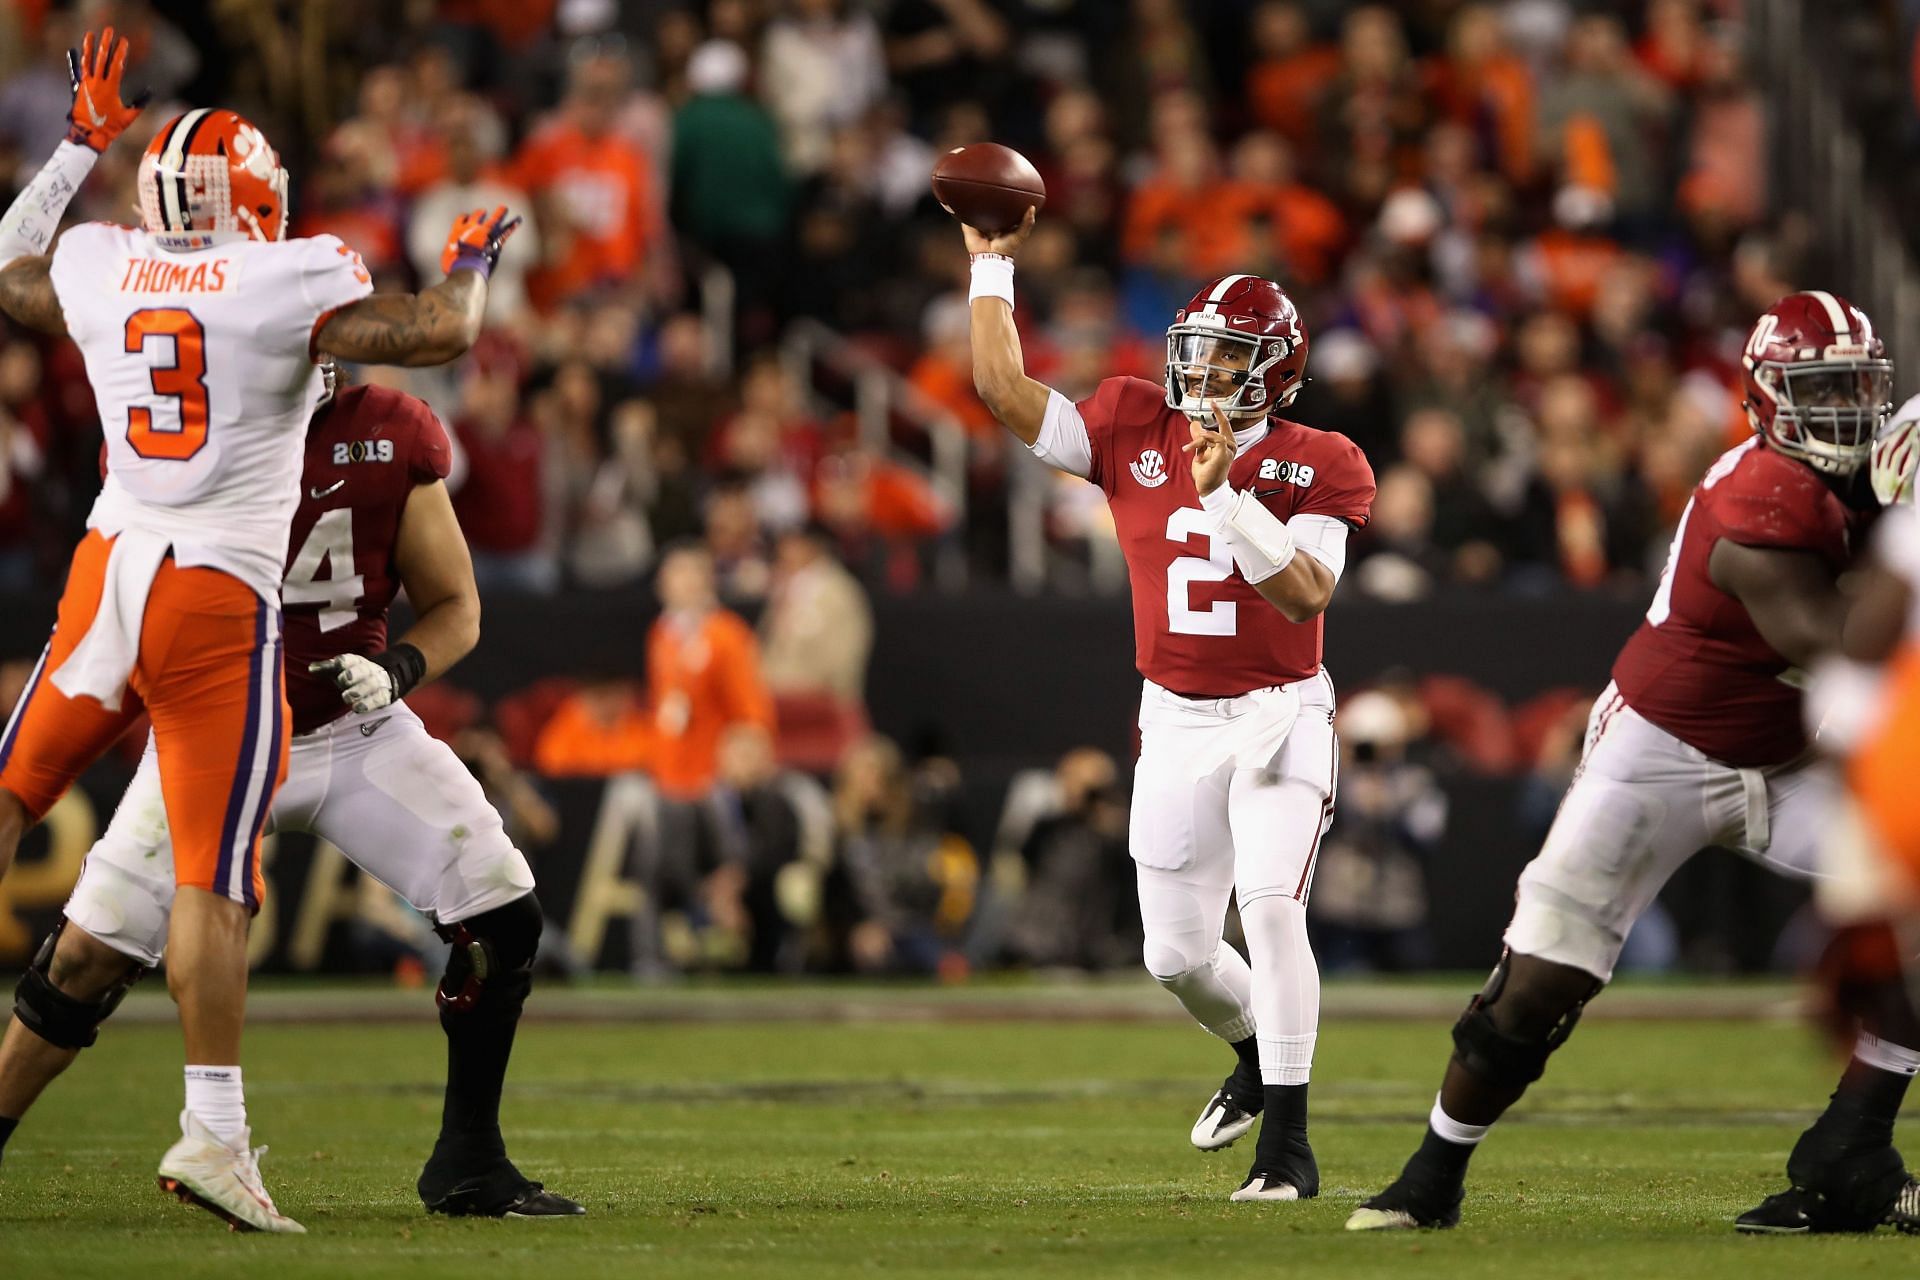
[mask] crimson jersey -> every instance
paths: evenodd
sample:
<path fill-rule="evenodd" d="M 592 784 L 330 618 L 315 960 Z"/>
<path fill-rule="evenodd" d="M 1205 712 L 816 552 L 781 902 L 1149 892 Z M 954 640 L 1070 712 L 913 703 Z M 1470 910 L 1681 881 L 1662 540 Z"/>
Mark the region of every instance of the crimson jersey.
<path fill-rule="evenodd" d="M 1700 482 L 1679 522 L 1662 579 L 1645 619 L 1617 658 L 1612 675 L 1625 702 L 1646 719 L 1714 759 L 1742 768 L 1788 763 L 1807 748 L 1797 671 L 1766 643 L 1741 602 L 1712 583 L 1708 563 L 1715 545 L 1723 539 L 1745 546 L 1805 551 L 1819 555 L 1838 573 L 1849 565 L 1878 506 L 1859 511 L 1846 505 L 1813 470 L 1770 449 L 1757 436 L 1723 455 Z"/>
<path fill-rule="evenodd" d="M 372 656 L 387 647 L 387 612 L 399 588 L 395 559 L 400 520 L 407 498 L 416 486 L 446 478 L 452 464 L 451 446 L 446 430 L 427 406 L 411 396 L 379 387 L 355 386 L 343 388 L 313 419 L 307 433 L 299 503 L 290 528 L 283 592 L 286 689 L 295 734 L 310 733 L 348 710 L 332 680 L 308 673 L 309 664 L 347 653 Z"/>
<path fill-rule="evenodd" d="M 1136 378 L 1111 378 L 1077 406 L 1092 443 L 1090 479 L 1106 493 L 1129 570 L 1136 635 L 1136 665 L 1144 677 L 1176 693 L 1194 697 L 1226 697 L 1309 677 L 1319 670 L 1322 656 L 1322 618 L 1292 624 L 1238 573 L 1227 542 L 1213 536 L 1214 520 L 1202 510 L 1184 446 L 1192 439 L 1187 417 L 1166 405 L 1162 386 Z M 1327 515 L 1358 527 L 1366 522 L 1375 487 L 1371 469 L 1361 450 L 1344 436 L 1273 418 L 1263 439 L 1242 447 L 1229 472 L 1228 484 L 1251 492 L 1282 521 L 1304 514 Z"/>

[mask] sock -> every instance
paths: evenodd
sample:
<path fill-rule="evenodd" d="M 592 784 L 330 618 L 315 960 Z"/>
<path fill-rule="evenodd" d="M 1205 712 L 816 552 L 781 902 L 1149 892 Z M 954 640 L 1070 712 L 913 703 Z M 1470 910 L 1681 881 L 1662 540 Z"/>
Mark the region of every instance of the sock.
<path fill-rule="evenodd" d="M 244 1148 L 249 1138 L 241 1069 L 238 1065 L 187 1065 L 185 1069 L 185 1107 L 218 1139 L 233 1149 Z"/>
<path fill-rule="evenodd" d="M 1256 1163 L 1263 1164 L 1289 1153 L 1291 1141 L 1305 1138 L 1307 1131 L 1307 1104 L 1308 1084 L 1268 1085 L 1264 1087 L 1264 1116 L 1256 1152 Z"/>
<path fill-rule="evenodd" d="M 15 1131 L 19 1123 L 18 1118 L 0 1117 L 0 1153 L 3 1153 L 7 1142 Z"/>
<path fill-rule="evenodd" d="M 1897 1115 L 1916 1072 L 1920 1070 L 1920 1053 L 1862 1032 L 1853 1055 L 1825 1111 L 1815 1125 L 1849 1148 L 1890 1144 Z"/>
<path fill-rule="evenodd" d="M 1417 1164 L 1436 1170 L 1455 1180 L 1461 1179 L 1474 1151 L 1490 1130 L 1491 1125 L 1474 1126 L 1457 1122 L 1447 1115 L 1437 1093 L 1421 1148 L 1409 1162 L 1409 1168 Z"/>
<path fill-rule="evenodd" d="M 1261 1079 L 1257 1038 L 1254 1034 L 1249 1034 L 1241 1039 L 1231 1043 L 1238 1060 L 1234 1074 L 1235 1082 L 1245 1087 L 1258 1085 Z"/>

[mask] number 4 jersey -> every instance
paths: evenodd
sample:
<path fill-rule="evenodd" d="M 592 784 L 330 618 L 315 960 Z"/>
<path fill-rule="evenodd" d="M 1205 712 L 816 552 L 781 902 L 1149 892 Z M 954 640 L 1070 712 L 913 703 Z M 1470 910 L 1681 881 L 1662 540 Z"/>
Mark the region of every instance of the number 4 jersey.
<path fill-rule="evenodd" d="M 180 567 L 211 567 L 234 575 L 270 601 L 279 587 L 285 533 L 297 500 L 303 438 L 322 385 L 312 358 L 312 338 L 327 316 L 373 291 L 359 257 L 333 236 L 275 242 L 229 241 L 187 253 L 162 250 L 141 230 L 92 222 L 68 229 L 54 251 L 51 276 L 67 326 L 83 355 L 107 443 L 109 475 L 88 519 L 89 526 L 109 536 L 133 527 L 167 536 Z"/>
<path fill-rule="evenodd" d="M 1105 491 L 1129 571 L 1136 636 L 1136 664 L 1144 678 L 1185 697 L 1227 697 L 1311 677 L 1321 667 L 1323 618 L 1291 623 L 1238 573 L 1226 542 L 1212 535 L 1213 521 L 1201 508 L 1185 446 L 1192 438 L 1188 418 L 1166 405 L 1162 386 L 1139 379 L 1113 377 L 1077 406 L 1055 394 L 1036 454 L 1058 468 L 1083 475 Z M 1337 566 L 1344 563 L 1344 532 L 1365 524 L 1376 486 L 1363 451 L 1343 436 L 1276 418 L 1253 428 L 1239 427 L 1239 450 L 1227 483 L 1252 493 L 1293 530 L 1302 554 L 1309 554 L 1310 516 L 1341 524 Z M 1062 426 L 1073 417 L 1084 425 L 1084 437 Z"/>
<path fill-rule="evenodd" d="M 1799 673 L 1767 644 L 1741 602 L 1714 584 L 1708 567 L 1714 547 L 1723 539 L 1743 546 L 1806 552 L 1820 557 L 1836 574 L 1848 568 L 1878 507 L 1861 483 L 1864 507 L 1848 506 L 1813 470 L 1766 447 L 1757 436 L 1720 457 L 1696 489 L 1675 531 L 1668 562 L 1647 617 L 1619 654 L 1612 673 L 1624 702 L 1648 721 L 1713 759 L 1741 768 L 1784 764 L 1807 750 Z"/>
<path fill-rule="evenodd" d="M 400 587 L 396 558 L 401 518 L 413 488 L 446 478 L 453 459 L 448 432 L 425 404 L 410 396 L 379 387 L 347 386 L 315 415 L 307 435 L 298 502 L 286 542 L 286 573 L 283 587 L 286 687 L 295 735 L 307 734 L 342 715 L 346 709 L 332 681 L 308 674 L 309 665 L 347 652 L 370 657 L 387 647 L 387 612 Z"/>

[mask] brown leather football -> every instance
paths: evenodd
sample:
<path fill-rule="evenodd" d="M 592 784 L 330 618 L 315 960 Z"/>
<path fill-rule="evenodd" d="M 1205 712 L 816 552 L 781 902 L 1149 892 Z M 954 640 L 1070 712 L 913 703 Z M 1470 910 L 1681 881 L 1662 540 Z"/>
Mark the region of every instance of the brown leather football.
<path fill-rule="evenodd" d="M 932 187 L 938 201 L 960 221 L 991 237 L 1017 228 L 1029 207 L 1043 208 L 1046 196 L 1041 176 L 1029 160 L 1013 149 L 994 143 L 978 143 L 952 149 L 939 158 L 932 175 Z"/>

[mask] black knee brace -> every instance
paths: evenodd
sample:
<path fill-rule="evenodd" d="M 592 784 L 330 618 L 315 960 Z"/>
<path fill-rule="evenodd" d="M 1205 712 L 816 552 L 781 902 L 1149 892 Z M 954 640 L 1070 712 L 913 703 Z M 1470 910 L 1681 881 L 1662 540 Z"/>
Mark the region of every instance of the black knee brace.
<path fill-rule="evenodd" d="M 1549 1056 L 1570 1037 L 1588 1001 L 1604 985 L 1598 981 L 1540 1037 L 1515 1036 L 1500 1029 L 1490 1011 L 1503 992 L 1510 970 L 1510 953 L 1505 951 L 1482 991 L 1474 997 L 1452 1031 L 1457 1056 L 1468 1070 L 1490 1084 L 1507 1087 L 1526 1086 L 1542 1077 Z"/>
<path fill-rule="evenodd" d="M 59 990 L 50 979 L 49 974 L 59 937 L 69 922 L 63 917 L 43 942 L 15 989 L 14 1013 L 22 1025 L 47 1042 L 64 1049 L 81 1050 L 96 1043 L 98 1027 L 115 1011 L 129 989 L 150 970 L 137 962 L 129 960 L 126 974 L 97 1001 L 77 999 Z"/>
<path fill-rule="evenodd" d="M 517 1011 L 531 988 L 532 965 L 544 922 L 537 899 L 530 893 L 503 906 L 459 922 L 434 926 L 440 937 L 452 946 L 448 966 L 435 995 L 443 1011 L 466 1012 L 480 1005 Z"/>

